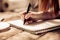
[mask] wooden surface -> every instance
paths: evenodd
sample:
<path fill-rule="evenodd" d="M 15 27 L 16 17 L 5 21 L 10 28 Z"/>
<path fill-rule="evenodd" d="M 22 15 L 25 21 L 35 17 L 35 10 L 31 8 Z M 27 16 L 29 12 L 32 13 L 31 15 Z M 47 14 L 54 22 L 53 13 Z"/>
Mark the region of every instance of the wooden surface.
<path fill-rule="evenodd" d="M 55 30 L 56 31 L 48 32 L 48 33 L 43 33 L 44 34 L 34 35 L 34 34 L 29 33 L 20 29 L 18 29 L 12 26 L 8 29 L 4 31 L 0 31 L 0 40 L 50 40 L 50 39 L 53 39 L 53 40 L 56 39 L 56 40 L 60 40 L 59 36 L 60 36 L 60 30 Z M 4 21 L 16 20 L 16 19 L 20 19 L 20 16 L 19 13 L 18 14 L 17 13 L 12 13 L 12 12 L 5 12 L 5 13 L 0 13 L 0 16 L 1 18 L 5 18 L 5 20 Z M 42 35 L 44 35 L 43 37 Z M 41 36 L 42 36 L 42 37 Z"/>
<path fill-rule="evenodd" d="M 16 28 L 11 26 L 10 28 L 2 31 L 0 31 L 0 40 L 30 40 L 36 39 L 40 36 L 32 34 L 31 34 L 22 30 Z M 0 13 L 0 18 L 4 18 L 5 20 L 4 19 L 5 23 L 7 21 L 20 19 L 20 17 L 19 13 L 17 14 L 18 13 L 6 12 L 4 13 Z M 29 36 L 28 37 L 28 35 L 29 35 Z M 30 37 L 31 37 L 31 38 L 30 39 Z M 23 39 L 23 38 L 24 38 L 25 39 Z"/>

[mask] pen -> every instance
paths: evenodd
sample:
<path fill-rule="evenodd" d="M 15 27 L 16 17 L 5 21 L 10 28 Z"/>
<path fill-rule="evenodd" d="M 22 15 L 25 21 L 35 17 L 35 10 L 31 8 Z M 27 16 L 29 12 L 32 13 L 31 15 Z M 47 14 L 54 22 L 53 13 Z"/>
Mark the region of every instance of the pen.
<path fill-rule="evenodd" d="M 27 12 L 24 14 L 28 14 L 31 6 L 30 2 L 27 9 Z M 24 25 L 26 21 L 26 20 L 24 17 Z"/>

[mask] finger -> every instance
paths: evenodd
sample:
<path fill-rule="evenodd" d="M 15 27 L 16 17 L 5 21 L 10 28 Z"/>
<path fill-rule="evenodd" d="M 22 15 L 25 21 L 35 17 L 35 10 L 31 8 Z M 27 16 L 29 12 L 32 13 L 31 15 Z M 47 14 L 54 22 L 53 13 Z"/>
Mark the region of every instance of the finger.
<path fill-rule="evenodd" d="M 25 14 L 26 12 L 27 11 L 24 11 L 20 12 L 20 14 Z"/>
<path fill-rule="evenodd" d="M 26 11 L 23 11 L 19 13 L 22 19 L 23 18 L 24 18 Z"/>
<path fill-rule="evenodd" d="M 33 21 L 31 19 L 30 21 L 26 21 L 25 24 L 27 25 L 33 23 Z"/>
<path fill-rule="evenodd" d="M 31 14 L 26 14 L 25 17 L 25 19 L 27 19 L 31 17 Z"/>

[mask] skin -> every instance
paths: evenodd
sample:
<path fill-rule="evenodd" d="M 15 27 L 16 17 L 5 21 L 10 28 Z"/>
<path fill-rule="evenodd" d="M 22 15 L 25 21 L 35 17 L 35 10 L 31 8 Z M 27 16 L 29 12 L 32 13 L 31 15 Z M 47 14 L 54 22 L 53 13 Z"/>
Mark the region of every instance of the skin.
<path fill-rule="evenodd" d="M 39 10 L 39 12 L 30 12 L 28 14 L 25 14 L 26 12 L 23 13 L 23 15 L 24 17 L 27 21 L 26 21 L 28 25 L 29 23 L 37 22 L 38 20 L 50 20 L 50 19 L 53 19 L 56 18 L 59 14 L 58 11 L 55 10 L 57 6 L 55 7 L 55 5 L 57 5 L 57 3 L 55 3 L 56 2 L 56 0 L 48 0 L 46 1 L 46 0 L 40 0 L 39 1 L 37 0 L 36 2 L 35 0 L 32 1 L 32 0 L 30 0 L 30 3 L 31 3 L 32 7 L 35 10 L 34 7 L 35 7 L 39 5 L 38 10 Z M 50 7 L 47 6 L 50 5 Z M 35 6 L 35 5 L 37 5 Z M 34 1 L 34 2 L 33 2 Z M 22 18 L 23 18 L 23 17 Z"/>
<path fill-rule="evenodd" d="M 24 18 L 28 21 L 26 21 L 28 25 L 29 24 L 35 22 L 39 21 L 37 20 L 43 20 L 41 21 L 53 19 L 56 17 L 54 13 L 51 11 L 44 11 L 46 12 L 40 11 L 42 12 L 30 12 L 27 14 L 25 14 L 26 12 L 23 13 L 21 17 L 23 20 Z"/>

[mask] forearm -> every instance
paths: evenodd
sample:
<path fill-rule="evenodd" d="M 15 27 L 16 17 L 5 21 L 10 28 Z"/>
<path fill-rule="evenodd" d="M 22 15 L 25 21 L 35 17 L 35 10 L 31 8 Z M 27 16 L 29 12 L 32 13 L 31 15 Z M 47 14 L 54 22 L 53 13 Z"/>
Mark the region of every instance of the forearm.
<path fill-rule="evenodd" d="M 41 16 L 39 18 L 43 20 L 53 19 L 57 16 L 53 13 L 49 12 L 45 12 L 39 15 Z"/>
<path fill-rule="evenodd" d="M 34 12 L 36 13 L 32 13 L 31 17 L 35 19 L 36 20 L 42 20 L 53 19 L 56 17 L 57 17 L 58 13 L 57 14 L 56 16 L 55 13 L 53 12 Z"/>

